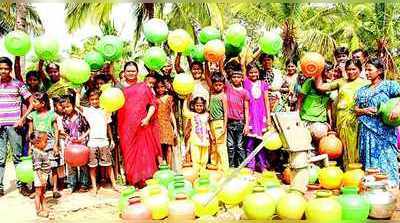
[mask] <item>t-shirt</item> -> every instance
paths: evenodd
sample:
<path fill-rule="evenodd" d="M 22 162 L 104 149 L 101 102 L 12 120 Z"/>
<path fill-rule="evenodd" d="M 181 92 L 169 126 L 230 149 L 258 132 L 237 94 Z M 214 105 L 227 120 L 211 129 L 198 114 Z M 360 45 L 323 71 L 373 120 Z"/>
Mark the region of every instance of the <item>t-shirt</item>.
<path fill-rule="evenodd" d="M 32 111 L 27 117 L 27 119 L 32 121 L 34 130 L 46 132 L 51 135 L 54 135 L 55 131 L 53 123 L 56 121 L 56 117 L 54 111 L 49 111 L 45 113 L 47 114 L 41 114 L 36 111 Z"/>
<path fill-rule="evenodd" d="M 229 83 L 227 83 L 226 86 L 226 91 L 228 106 L 228 119 L 230 119 L 238 121 L 243 121 L 244 119 L 245 112 L 244 111 L 244 107 L 245 101 L 249 101 L 249 97 L 248 93 L 243 87 L 237 88 L 236 88 Z"/>
<path fill-rule="evenodd" d="M 102 108 L 86 107 L 81 107 L 83 108 L 83 112 L 82 113 L 88 122 L 90 127 L 89 134 L 89 138 L 88 145 L 89 147 L 102 146 L 108 146 L 107 127 L 108 123 L 111 123 L 111 119 L 110 114 L 106 113 Z"/>
<path fill-rule="evenodd" d="M 186 108 L 184 106 L 184 111 L 183 111 L 185 118 L 189 119 L 191 123 L 191 129 L 190 136 L 189 140 L 191 145 L 204 146 L 209 146 L 210 143 L 209 138 L 210 127 L 209 126 L 209 115 L 208 113 L 204 113 L 200 114 L 190 111 Z"/>
<path fill-rule="evenodd" d="M 318 92 L 315 87 L 314 83 L 314 79 L 311 78 L 306 80 L 301 89 L 300 93 L 304 95 L 303 103 L 300 114 L 301 119 L 306 121 L 315 122 L 327 122 L 327 108 L 329 100 L 329 94 L 323 93 Z"/>
<path fill-rule="evenodd" d="M 211 94 L 210 101 L 209 109 L 210 113 L 210 119 L 213 120 L 223 120 L 224 118 L 224 114 L 223 97 L 223 93 L 218 93 L 220 94 L 212 95 Z"/>
<path fill-rule="evenodd" d="M 31 94 L 23 83 L 17 80 L 12 80 L 7 83 L 0 83 L 0 126 L 11 126 L 15 124 L 20 118 L 21 114 L 21 106 L 22 102 L 21 97 L 26 100 L 31 96 Z"/>
<path fill-rule="evenodd" d="M 206 101 L 206 105 L 208 105 L 210 95 L 209 90 L 209 88 L 207 84 L 204 80 L 195 80 L 195 82 L 194 89 L 192 93 L 192 97 L 193 99 L 197 97 L 201 97 L 205 99 Z"/>

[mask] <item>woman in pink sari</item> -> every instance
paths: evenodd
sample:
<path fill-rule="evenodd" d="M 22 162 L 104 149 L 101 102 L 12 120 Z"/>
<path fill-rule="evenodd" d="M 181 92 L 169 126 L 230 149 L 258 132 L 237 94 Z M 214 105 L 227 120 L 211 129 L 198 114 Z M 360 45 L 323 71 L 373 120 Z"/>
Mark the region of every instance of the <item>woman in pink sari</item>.
<path fill-rule="evenodd" d="M 158 159 L 161 155 L 161 147 L 159 133 L 160 129 L 156 119 L 157 115 L 153 115 L 156 111 L 156 100 L 150 88 L 144 83 L 137 83 L 138 67 L 136 63 L 131 61 L 126 63 L 124 67 L 124 73 L 127 85 L 124 89 L 125 100 L 125 104 L 118 112 L 118 126 L 121 148 L 124 164 L 127 182 L 132 185 L 136 185 L 140 187 L 144 186 L 144 181 L 152 177 L 157 168 L 157 163 Z"/>

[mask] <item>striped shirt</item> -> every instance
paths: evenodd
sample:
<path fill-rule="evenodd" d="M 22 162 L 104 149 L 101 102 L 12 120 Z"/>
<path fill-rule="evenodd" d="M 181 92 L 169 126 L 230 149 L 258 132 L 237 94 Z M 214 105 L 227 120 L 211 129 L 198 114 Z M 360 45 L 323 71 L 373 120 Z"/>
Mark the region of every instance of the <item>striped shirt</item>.
<path fill-rule="evenodd" d="M 13 80 L 7 83 L 0 83 L 0 126 L 7 126 L 14 125 L 18 121 L 21 116 L 21 102 L 22 104 L 21 96 L 26 100 L 32 95 L 28 90 L 23 83 L 17 80 Z"/>

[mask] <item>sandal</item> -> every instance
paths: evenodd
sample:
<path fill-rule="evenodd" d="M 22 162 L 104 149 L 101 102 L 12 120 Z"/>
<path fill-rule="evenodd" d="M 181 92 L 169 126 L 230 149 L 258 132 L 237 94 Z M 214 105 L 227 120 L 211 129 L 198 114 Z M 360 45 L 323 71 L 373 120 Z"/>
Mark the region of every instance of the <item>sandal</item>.
<path fill-rule="evenodd" d="M 80 193 L 83 193 L 88 192 L 88 188 L 84 186 L 82 186 L 79 190 Z"/>

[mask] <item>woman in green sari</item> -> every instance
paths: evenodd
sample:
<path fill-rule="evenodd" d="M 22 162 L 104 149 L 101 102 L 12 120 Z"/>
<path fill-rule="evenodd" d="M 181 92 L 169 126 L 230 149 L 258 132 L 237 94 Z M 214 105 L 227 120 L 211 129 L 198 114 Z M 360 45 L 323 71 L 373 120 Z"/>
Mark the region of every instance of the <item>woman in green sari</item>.
<path fill-rule="evenodd" d="M 336 125 L 339 137 L 343 144 L 344 151 L 343 158 L 344 164 L 347 168 L 348 163 L 355 163 L 359 162 L 359 155 L 357 147 L 358 131 L 358 121 L 354 110 L 355 106 L 355 95 L 358 89 L 368 84 L 369 81 L 360 78 L 360 73 L 362 69 L 362 63 L 358 60 L 347 60 L 345 66 L 346 73 L 348 78 L 341 78 L 329 83 L 324 83 L 320 76 L 316 78 L 316 88 L 320 91 L 325 92 L 339 89 L 338 100 L 336 107 Z"/>

